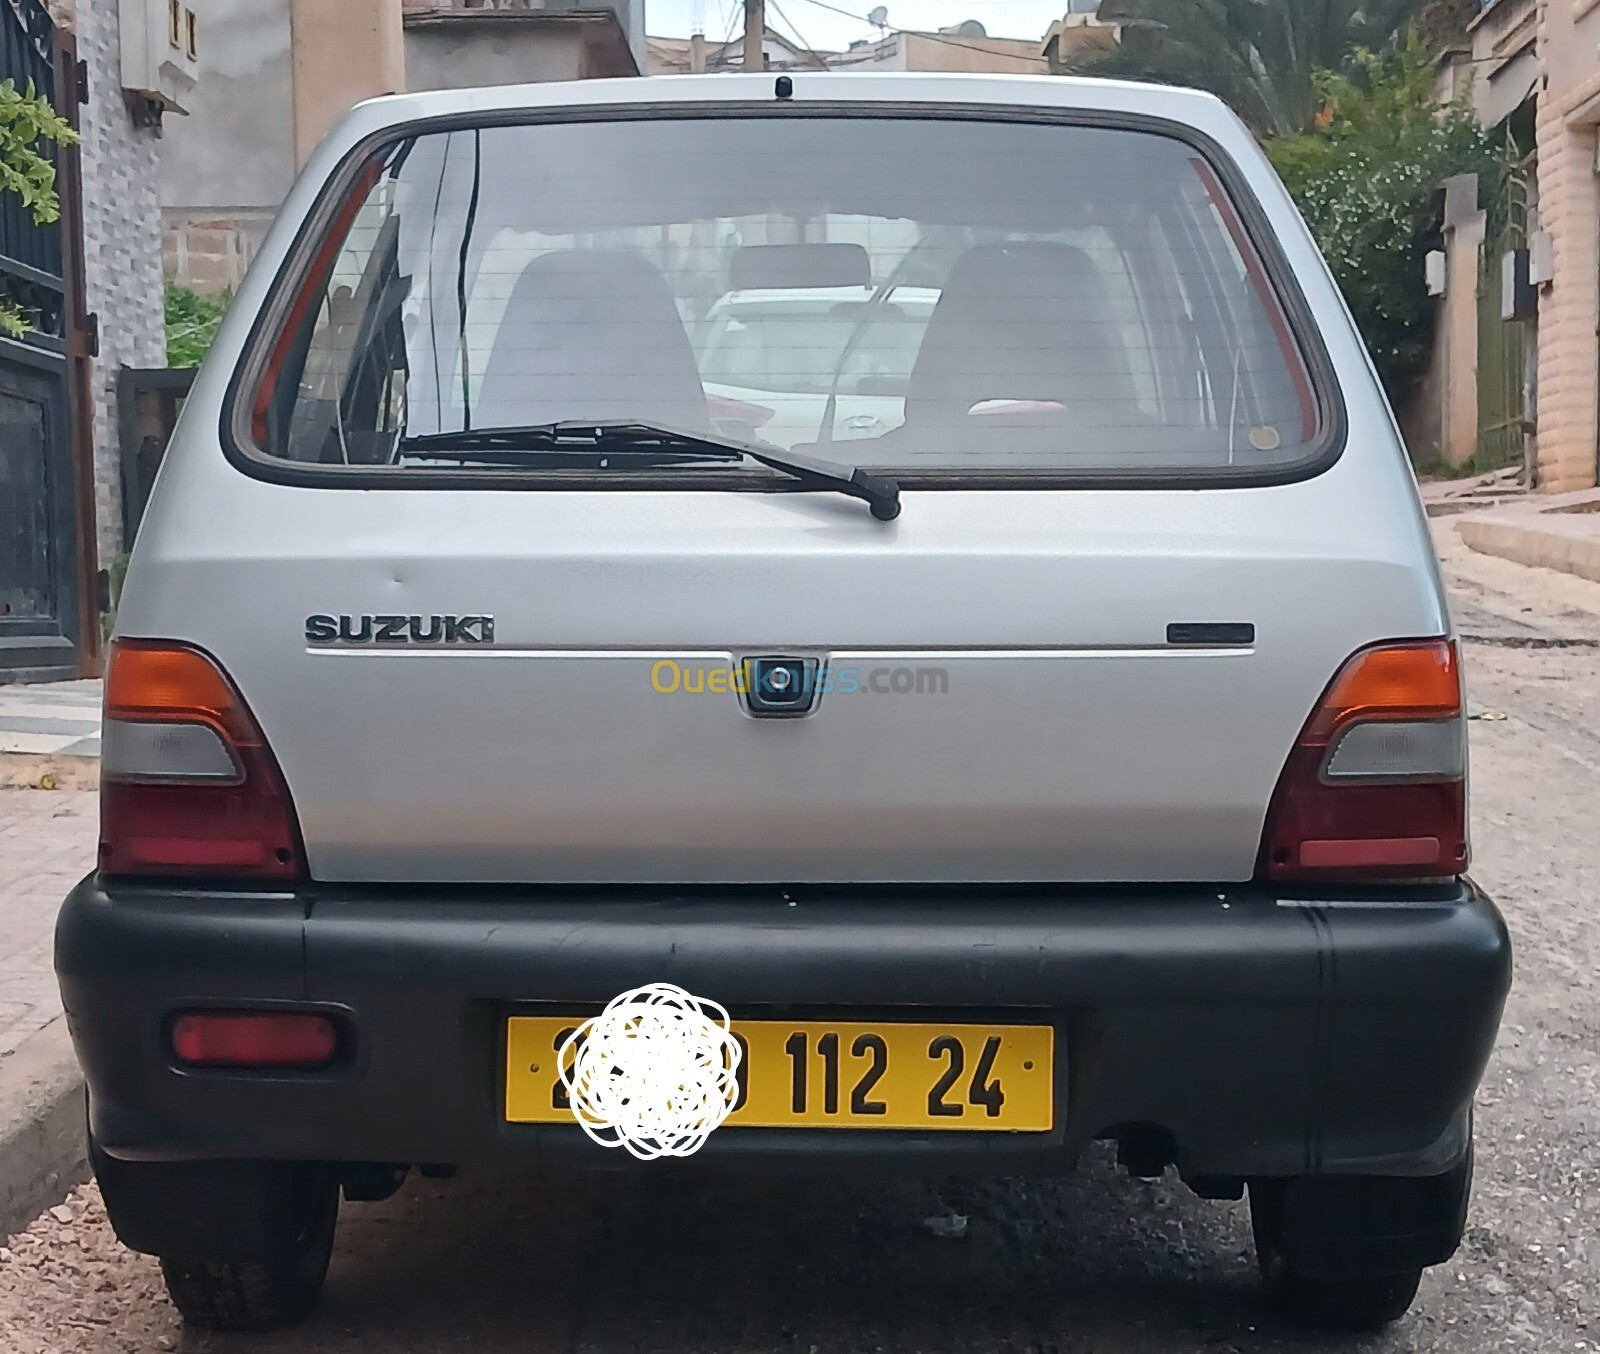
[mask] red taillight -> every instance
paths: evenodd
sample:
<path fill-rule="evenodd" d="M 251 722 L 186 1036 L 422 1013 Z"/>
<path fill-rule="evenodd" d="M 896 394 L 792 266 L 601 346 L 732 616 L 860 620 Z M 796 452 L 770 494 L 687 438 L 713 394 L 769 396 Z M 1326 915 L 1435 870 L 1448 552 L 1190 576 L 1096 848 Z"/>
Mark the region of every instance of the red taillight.
<path fill-rule="evenodd" d="M 1449 877 L 1460 874 L 1468 864 L 1465 741 L 1459 663 L 1453 643 L 1441 639 L 1373 647 L 1354 655 L 1335 678 L 1305 726 L 1284 767 L 1268 815 L 1258 872 L 1274 881 Z"/>
<path fill-rule="evenodd" d="M 305 870 L 294 809 L 280 771 L 252 715 L 225 673 L 209 656 L 189 646 L 145 641 L 118 641 L 113 647 L 106 684 L 102 753 L 100 867 L 107 874 L 178 875 L 280 880 L 298 878 Z"/>
<path fill-rule="evenodd" d="M 338 1051 L 338 1033 L 336 1025 L 324 1016 L 290 1012 L 193 1011 L 178 1016 L 172 1023 L 170 1041 L 175 1058 L 186 1065 L 211 1068 L 306 1069 L 321 1067 L 333 1061 Z"/>

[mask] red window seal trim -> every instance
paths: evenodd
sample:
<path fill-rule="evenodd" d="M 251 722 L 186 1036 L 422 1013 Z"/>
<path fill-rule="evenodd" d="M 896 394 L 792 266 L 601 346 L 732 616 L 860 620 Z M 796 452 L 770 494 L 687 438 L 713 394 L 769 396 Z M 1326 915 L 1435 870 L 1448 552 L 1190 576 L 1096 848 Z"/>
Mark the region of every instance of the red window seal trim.
<path fill-rule="evenodd" d="M 386 160 L 380 157 L 370 162 L 360 173 L 338 210 L 295 297 L 284 325 L 276 341 L 256 391 L 252 407 L 252 434 L 258 445 L 267 440 L 267 415 L 274 392 L 282 376 L 291 345 L 312 308 L 325 289 L 335 263 L 358 213 L 381 176 Z"/>
<path fill-rule="evenodd" d="M 1291 375 L 1302 416 L 1303 426 L 1301 442 L 1309 442 L 1315 433 L 1317 424 L 1316 403 L 1300 352 L 1283 314 L 1281 305 L 1232 201 L 1214 170 L 1203 158 L 1195 156 L 1191 160 L 1211 201 L 1238 251 L 1265 310 Z"/>

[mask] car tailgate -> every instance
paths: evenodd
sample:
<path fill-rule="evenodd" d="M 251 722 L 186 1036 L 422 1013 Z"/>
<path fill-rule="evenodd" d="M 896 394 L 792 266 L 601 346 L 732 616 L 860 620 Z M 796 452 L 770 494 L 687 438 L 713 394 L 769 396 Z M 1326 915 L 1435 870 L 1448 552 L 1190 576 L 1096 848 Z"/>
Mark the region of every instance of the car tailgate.
<path fill-rule="evenodd" d="M 1252 875 L 1267 806 L 1291 743 L 1342 660 L 1374 640 L 1442 633 L 1446 625 L 1413 498 L 1340 514 L 1331 478 L 1275 488 L 1112 492 L 909 492 L 898 523 L 877 523 L 854 501 L 829 495 L 628 492 L 364 494 L 237 483 L 258 514 L 264 499 L 285 509 L 250 531 L 223 507 L 199 530 L 159 534 L 140 558 L 139 602 L 121 631 L 197 642 L 224 663 L 257 715 L 292 791 L 314 877 L 342 881 L 1235 881 Z M 805 719 L 753 719 L 735 690 L 682 690 L 757 653 L 817 658 L 836 682 Z M 318 616 L 414 615 L 425 638 L 439 616 L 493 616 L 492 642 L 307 643 L 306 617 Z M 1252 626 L 1249 642 L 1173 643 L 1185 625 Z"/>

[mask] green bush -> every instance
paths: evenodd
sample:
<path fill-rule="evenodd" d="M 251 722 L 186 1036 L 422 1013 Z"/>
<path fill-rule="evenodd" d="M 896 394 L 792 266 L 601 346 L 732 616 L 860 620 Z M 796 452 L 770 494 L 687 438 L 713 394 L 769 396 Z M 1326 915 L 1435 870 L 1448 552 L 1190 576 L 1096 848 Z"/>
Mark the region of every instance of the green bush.
<path fill-rule="evenodd" d="M 165 310 L 167 361 L 171 368 L 189 368 L 198 367 L 212 344 L 231 298 L 202 296 L 188 289 L 169 283 L 165 295 Z"/>
<path fill-rule="evenodd" d="M 1219 95 L 1262 138 L 1296 135 L 1310 129 L 1319 107 L 1318 71 L 1346 69 L 1353 53 L 1363 49 L 1388 50 L 1402 42 L 1409 28 L 1421 19 L 1434 29 L 1434 14 L 1444 5 L 1459 5 L 1463 0 L 1102 0 L 1100 18 L 1124 24 L 1119 42 L 1108 47 L 1091 47 L 1067 57 L 1066 71 L 1194 86 Z"/>
<path fill-rule="evenodd" d="M 1300 207 L 1348 301 L 1392 401 L 1403 403 L 1424 373 L 1432 347 L 1435 306 L 1426 289 L 1425 257 L 1436 241 L 1439 188 L 1447 177 L 1467 173 L 1479 174 L 1479 199 L 1491 212 L 1491 239 L 1512 157 L 1494 135 L 1480 127 L 1466 98 L 1442 107 L 1435 101 L 1435 67 L 1423 42 L 1413 33 L 1404 45 L 1383 55 L 1358 51 L 1351 76 L 1323 72 L 1317 77 L 1322 109 L 1314 131 L 1269 142 L 1268 153 Z"/>
<path fill-rule="evenodd" d="M 25 91 L 18 90 L 13 79 L 0 80 L 0 190 L 17 196 L 38 225 L 51 224 L 59 219 L 60 206 L 55 186 L 56 168 L 42 151 L 46 144 L 71 145 L 78 139 L 68 123 L 29 84 Z M 0 333 L 19 339 L 29 328 L 29 315 L 10 298 L 0 293 Z"/>

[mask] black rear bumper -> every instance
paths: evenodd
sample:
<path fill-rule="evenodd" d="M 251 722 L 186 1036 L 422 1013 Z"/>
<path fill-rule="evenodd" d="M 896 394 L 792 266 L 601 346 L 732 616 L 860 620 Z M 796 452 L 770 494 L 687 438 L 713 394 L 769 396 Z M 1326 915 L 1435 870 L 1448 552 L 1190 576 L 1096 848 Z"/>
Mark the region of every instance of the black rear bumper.
<path fill-rule="evenodd" d="M 1284 901 L 1257 890 L 871 889 L 363 889 L 313 885 L 291 895 L 104 884 L 91 876 L 66 899 L 57 929 L 56 960 L 66 1012 L 90 1090 L 92 1130 L 105 1152 L 127 1160 L 251 1159 L 470 1164 L 527 1162 L 559 1155 L 574 1164 L 621 1165 L 572 1128 L 507 1125 L 501 1105 L 504 1018 L 513 1011 L 592 1011 L 622 990 L 651 981 L 673 981 L 744 1016 L 1015 1017 L 1055 1024 L 1059 1064 L 1056 1131 L 1038 1135 L 719 1129 L 701 1157 L 818 1160 L 1009 1172 L 1068 1170 L 1086 1142 L 1134 1127 L 1171 1145 L 1188 1179 L 1343 1173 L 1433 1176 L 1457 1166 L 1466 1151 L 1470 1102 L 1489 1055 L 1511 976 L 1510 942 L 1495 907 L 1469 883 L 1399 896 Z M 164 1042 L 171 1014 L 188 1006 L 257 1004 L 337 1011 L 352 1035 L 352 1055 L 324 1073 L 277 1075 L 182 1071 Z"/>

